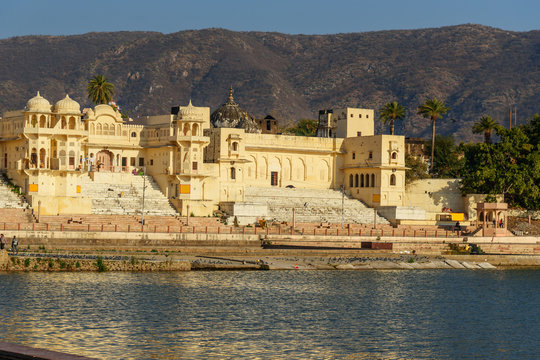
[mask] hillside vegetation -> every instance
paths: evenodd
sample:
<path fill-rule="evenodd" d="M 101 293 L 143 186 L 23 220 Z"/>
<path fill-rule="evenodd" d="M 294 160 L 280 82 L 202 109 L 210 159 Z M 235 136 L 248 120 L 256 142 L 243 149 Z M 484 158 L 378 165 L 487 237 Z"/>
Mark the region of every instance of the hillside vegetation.
<path fill-rule="evenodd" d="M 444 101 L 452 110 L 438 124 L 438 134 L 453 134 L 459 140 L 472 140 L 471 126 L 485 113 L 507 124 L 509 106 L 516 104 L 519 122 L 537 112 L 540 89 L 540 31 L 512 32 L 476 25 L 462 25 L 432 29 L 389 31 L 328 35 L 290 35 L 277 33 L 237 32 L 220 29 L 210 29 L 166 34 L 147 32 L 92 33 L 74 36 L 27 36 L 0 40 L 0 112 L 23 108 L 27 100 L 38 90 L 50 101 L 57 101 L 67 93 L 83 105 L 90 105 L 85 89 L 89 79 L 96 74 L 104 74 L 115 86 L 115 101 L 132 116 L 167 113 L 172 105 L 186 104 L 191 98 L 195 105 L 215 108 L 225 101 L 230 84 L 235 88 L 235 99 L 254 116 L 263 116 L 269 113 L 283 121 L 315 118 L 319 109 L 346 106 L 378 109 L 386 102 L 396 100 L 409 109 L 406 119 L 396 125 L 396 133 L 411 136 L 430 136 L 430 122 L 416 114 L 416 108 L 427 99 L 436 97 Z"/>

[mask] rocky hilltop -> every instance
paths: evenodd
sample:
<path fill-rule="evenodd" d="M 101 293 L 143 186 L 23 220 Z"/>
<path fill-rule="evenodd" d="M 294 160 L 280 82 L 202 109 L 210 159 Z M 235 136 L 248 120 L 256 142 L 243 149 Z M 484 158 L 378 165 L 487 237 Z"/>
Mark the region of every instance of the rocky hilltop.
<path fill-rule="evenodd" d="M 325 35 L 293 35 L 257 32 L 236 32 L 220 29 L 211 29 L 164 34 L 152 32 L 91 33 L 73 36 L 26 36 L 0 40 L 0 111 L 19 109 L 38 91 L 51 101 L 57 101 L 67 93 L 82 104 L 89 104 L 85 89 L 90 77 L 103 72 L 116 87 L 115 101 L 132 116 L 166 113 L 172 105 L 187 104 L 190 98 L 196 106 L 209 106 L 214 110 L 226 100 L 230 84 L 235 88 L 235 100 L 255 116 L 273 115 L 284 122 L 305 117 L 315 119 L 317 110 L 341 106 L 379 108 L 383 103 L 396 99 L 410 109 L 407 120 L 397 126 L 397 133 L 409 136 L 430 136 L 430 122 L 416 115 L 416 107 L 427 98 L 436 97 L 444 100 L 452 109 L 439 124 L 439 133 L 451 133 L 461 140 L 472 139 L 471 126 L 481 115 L 488 114 L 507 124 L 509 107 L 517 104 L 518 121 L 522 122 L 540 109 L 538 102 L 540 91 L 540 31 L 513 32 L 477 25 L 462 25 L 441 28 Z"/>

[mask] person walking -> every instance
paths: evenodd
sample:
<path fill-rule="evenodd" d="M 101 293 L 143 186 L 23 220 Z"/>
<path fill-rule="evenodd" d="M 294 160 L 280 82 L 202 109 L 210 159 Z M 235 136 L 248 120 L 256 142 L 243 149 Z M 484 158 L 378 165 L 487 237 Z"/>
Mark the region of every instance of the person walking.
<path fill-rule="evenodd" d="M 4 249 L 6 244 L 6 240 L 4 234 L 0 234 L 0 250 L 3 250 Z"/>
<path fill-rule="evenodd" d="M 17 253 L 18 255 L 18 240 L 15 235 L 13 237 L 11 247 L 12 245 L 12 253 Z"/>

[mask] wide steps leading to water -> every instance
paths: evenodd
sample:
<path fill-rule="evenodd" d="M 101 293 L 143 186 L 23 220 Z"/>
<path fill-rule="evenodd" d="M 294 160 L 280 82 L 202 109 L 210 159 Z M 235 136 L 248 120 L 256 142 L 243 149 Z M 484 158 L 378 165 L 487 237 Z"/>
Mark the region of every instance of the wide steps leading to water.
<path fill-rule="evenodd" d="M 18 194 L 12 191 L 12 190 L 8 185 L 3 177 L 4 176 L 0 176 L 0 208 L 4 209 L 7 208 L 20 209 L 28 207 L 28 204 L 24 198 Z"/>
<path fill-rule="evenodd" d="M 85 179 L 83 195 L 92 199 L 92 210 L 93 214 L 142 215 L 143 195 L 143 185 L 146 186 L 144 193 L 144 211 L 145 215 L 170 216 L 177 216 L 177 212 L 162 192 L 151 176 L 133 176 L 128 183 L 121 184 L 101 183 L 92 181 L 89 177 Z"/>
<path fill-rule="evenodd" d="M 297 222 L 314 223 L 320 222 L 329 223 L 340 223 L 342 220 L 342 202 L 343 200 L 343 222 L 359 224 L 373 223 L 374 219 L 374 210 L 366 206 L 360 201 L 346 196 L 342 199 L 342 192 L 330 189 L 315 189 L 250 187 L 246 187 L 245 192 L 245 202 L 264 203 L 268 205 L 268 217 L 280 221 L 292 222 L 292 209 L 295 208 L 295 217 Z M 386 219 L 377 215 L 377 223 L 382 224 L 389 224 Z"/>

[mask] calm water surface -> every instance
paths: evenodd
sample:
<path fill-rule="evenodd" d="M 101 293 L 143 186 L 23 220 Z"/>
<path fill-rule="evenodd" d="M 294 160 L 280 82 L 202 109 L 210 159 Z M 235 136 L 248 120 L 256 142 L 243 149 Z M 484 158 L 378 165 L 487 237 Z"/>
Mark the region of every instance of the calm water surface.
<path fill-rule="evenodd" d="M 423 270 L 419 271 L 295 271 L 243 272 L 113 273 L 0 273 L 0 340 L 107 359 L 376 359 L 540 359 L 540 270 L 479 271 Z"/>

